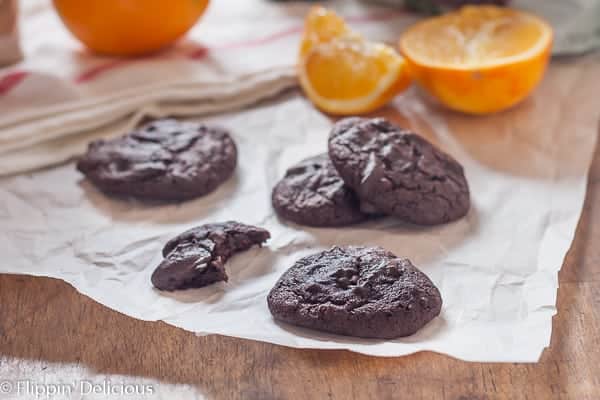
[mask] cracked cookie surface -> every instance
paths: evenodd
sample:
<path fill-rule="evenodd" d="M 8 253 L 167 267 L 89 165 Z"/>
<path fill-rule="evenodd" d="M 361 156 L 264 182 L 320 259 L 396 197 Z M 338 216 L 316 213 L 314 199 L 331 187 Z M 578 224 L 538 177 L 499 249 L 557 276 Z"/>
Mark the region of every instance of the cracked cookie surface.
<path fill-rule="evenodd" d="M 202 287 L 218 281 L 228 281 L 224 263 L 235 253 L 246 250 L 255 245 L 261 245 L 270 238 L 270 233 L 265 229 L 232 221 L 227 222 L 207 224 L 189 230 L 170 240 L 164 247 L 162 252 L 164 259 L 152 274 L 151 281 L 157 289 L 169 291 Z"/>
<path fill-rule="evenodd" d="M 333 248 L 298 260 L 279 280 L 269 294 L 267 300 L 269 308 L 275 319 L 295 325 L 333 333 L 357 337 L 390 339 L 414 334 L 440 313 L 442 301 L 439 291 L 427 276 L 411 264 L 409 260 L 398 257 L 383 248 L 346 246 Z"/>
<path fill-rule="evenodd" d="M 182 122 L 172 119 L 160 119 L 152 122 L 121 137 L 109 140 L 98 140 L 89 144 L 87 152 L 77 161 L 77 168 L 97 187 L 105 193 L 151 200 L 170 201 L 179 201 L 201 196 L 213 191 L 233 174 L 237 161 L 237 149 L 233 140 L 225 129 L 192 122 Z"/>
<path fill-rule="evenodd" d="M 288 169 L 285 175 L 274 188 L 272 194 L 272 204 L 278 215 L 285 219 L 304 225 L 320 227 L 348 225 L 364 221 L 368 216 L 361 212 L 358 199 L 353 191 L 343 181 L 331 163 L 327 154 L 321 154 L 304 160 Z"/>
<path fill-rule="evenodd" d="M 381 118 L 370 119 L 354 117 L 341 120 L 335 124 L 329 138 L 329 157 L 346 184 L 355 190 L 362 203 L 368 206 L 369 213 L 377 210 L 385 214 L 396 216 L 407 222 L 422 225 L 433 225 L 446 223 L 464 217 L 470 208 L 469 190 L 463 168 L 455 159 L 437 148 L 421 136 L 400 128 Z"/>

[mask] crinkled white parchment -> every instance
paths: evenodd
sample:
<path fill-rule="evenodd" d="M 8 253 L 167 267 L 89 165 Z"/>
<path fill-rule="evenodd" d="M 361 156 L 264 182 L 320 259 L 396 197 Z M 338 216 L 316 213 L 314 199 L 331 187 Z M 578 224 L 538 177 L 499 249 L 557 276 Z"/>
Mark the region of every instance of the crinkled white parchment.
<path fill-rule="evenodd" d="M 379 356 L 397 356 L 428 349 L 471 361 L 536 361 L 549 343 L 558 283 L 557 272 L 572 241 L 584 200 L 587 173 L 595 145 L 599 110 L 594 107 L 600 56 L 581 59 L 554 63 L 546 79 L 534 97 L 511 111 L 488 117 L 470 117 L 450 112 L 428 103 L 414 89 L 399 97 L 384 114 L 394 115 L 395 122 L 413 128 L 455 156 L 464 165 L 472 193 L 473 208 L 465 219 L 441 227 L 419 228 L 388 218 L 342 229 L 313 229 L 285 223 L 274 215 L 270 202 L 270 190 L 288 166 L 304 158 L 324 151 L 331 122 L 300 97 L 295 95 L 242 112 L 214 117 L 217 122 L 231 128 L 240 150 L 237 174 L 214 193 L 206 197 L 176 205 L 150 205 L 107 198 L 87 183 L 71 164 L 41 172 L 0 180 L 0 272 L 56 277 L 71 283 L 76 289 L 108 307 L 140 320 L 160 320 L 199 334 L 220 334 L 296 347 L 349 350 Z M 441 290 L 444 302 L 441 315 L 414 336 L 391 341 L 365 340 L 329 335 L 275 323 L 266 307 L 266 295 L 277 279 L 298 258 L 337 244 L 379 245 L 409 258 L 429 276 Z M 232 258 L 227 266 L 230 282 L 172 294 L 155 291 L 149 277 L 161 259 L 160 249 L 170 237 L 193 225 L 232 219 L 269 228 L 273 236 L 266 247 L 253 249 Z"/>

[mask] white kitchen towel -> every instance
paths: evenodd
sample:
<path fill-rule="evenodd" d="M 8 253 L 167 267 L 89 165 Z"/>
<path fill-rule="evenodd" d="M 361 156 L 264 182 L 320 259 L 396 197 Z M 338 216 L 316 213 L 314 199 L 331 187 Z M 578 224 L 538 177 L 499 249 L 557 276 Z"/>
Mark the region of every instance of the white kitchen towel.
<path fill-rule="evenodd" d="M 60 163 L 82 152 L 87 142 L 97 137 L 118 134 L 131 127 L 143 116 L 175 115 L 180 116 L 200 115 L 234 110 L 275 95 L 296 84 L 294 65 L 304 17 L 311 2 L 277 2 L 265 0 L 214 0 L 207 13 L 186 38 L 170 49 L 154 56 L 135 59 L 117 59 L 98 56 L 85 51 L 63 26 L 48 0 L 23 0 L 21 26 L 25 60 L 9 68 L 0 69 L 0 175 L 7 175 Z M 584 50 L 595 44 L 593 35 L 586 35 L 598 7 L 591 0 L 579 0 L 572 2 L 517 0 L 515 5 L 537 10 L 552 20 L 557 33 L 557 50 Z M 395 43 L 400 32 L 419 17 L 402 9 L 377 6 L 369 1 L 333 0 L 326 3 L 347 18 L 351 26 L 372 39 Z"/>

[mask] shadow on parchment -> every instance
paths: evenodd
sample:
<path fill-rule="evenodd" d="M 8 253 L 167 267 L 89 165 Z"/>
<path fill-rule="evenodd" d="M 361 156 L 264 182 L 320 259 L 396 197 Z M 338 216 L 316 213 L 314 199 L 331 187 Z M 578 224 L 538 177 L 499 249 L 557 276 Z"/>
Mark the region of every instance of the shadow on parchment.
<path fill-rule="evenodd" d="M 201 219 L 218 209 L 225 208 L 228 202 L 232 201 L 239 186 L 239 174 L 236 169 L 235 174 L 214 191 L 205 196 L 182 202 L 173 203 L 159 202 L 151 202 L 104 194 L 85 179 L 81 179 L 78 183 L 94 207 L 102 213 L 114 220 L 132 222 L 149 222 L 173 224 L 180 223 L 188 223 L 192 221 Z"/>
<path fill-rule="evenodd" d="M 305 247 L 307 242 L 323 248 L 346 245 L 363 246 L 381 246 L 393 252 L 398 256 L 409 258 L 417 267 L 426 271 L 425 265 L 445 256 L 446 251 L 460 245 L 467 237 L 477 235 L 479 228 L 479 217 L 476 207 L 472 204 L 468 214 L 464 217 L 456 221 L 441 225 L 429 227 L 421 226 L 405 223 L 393 217 L 378 217 L 368 221 L 354 225 L 350 229 L 328 228 L 320 228 L 303 226 L 277 217 L 279 223 L 292 227 L 299 231 L 303 231 L 310 235 L 312 239 L 280 248 L 280 252 L 294 252 L 297 246 Z"/>
<path fill-rule="evenodd" d="M 337 343 L 348 344 L 357 344 L 366 346 L 379 344 L 387 342 L 390 343 L 413 343 L 431 340 L 435 338 L 443 329 L 447 322 L 444 317 L 442 309 L 441 314 L 432 320 L 418 332 L 413 335 L 406 337 L 391 340 L 379 339 L 369 339 L 352 337 L 316 331 L 311 329 L 295 326 L 284 322 L 274 321 L 280 328 L 296 336 L 314 340 L 319 340 L 325 342 L 329 342 L 333 341 Z"/>

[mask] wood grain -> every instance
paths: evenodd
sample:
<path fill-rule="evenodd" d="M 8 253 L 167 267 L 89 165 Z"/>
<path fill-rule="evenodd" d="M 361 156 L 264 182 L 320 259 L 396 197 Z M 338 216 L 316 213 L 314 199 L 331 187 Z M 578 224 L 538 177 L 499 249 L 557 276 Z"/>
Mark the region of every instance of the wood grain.
<path fill-rule="evenodd" d="M 200 337 L 165 324 L 137 321 L 110 310 L 79 294 L 64 282 L 52 279 L 5 275 L 0 276 L 0 352 L 4 357 L 3 361 L 18 359 L 25 365 L 40 360 L 53 368 L 64 363 L 74 363 L 83 370 L 104 374 L 129 375 L 148 378 L 161 384 L 190 384 L 197 393 L 212 399 L 443 399 L 464 400 L 515 399 L 600 399 L 600 247 L 596 244 L 600 239 L 600 153 L 596 151 L 589 179 L 589 187 L 584 210 L 573 245 L 560 272 L 560 288 L 558 292 L 558 314 L 554 319 L 551 345 L 538 364 L 493 364 L 467 363 L 433 353 L 423 353 L 401 358 L 379 358 L 363 356 L 344 351 L 313 351 L 292 349 L 266 344 L 218 336 Z"/>

